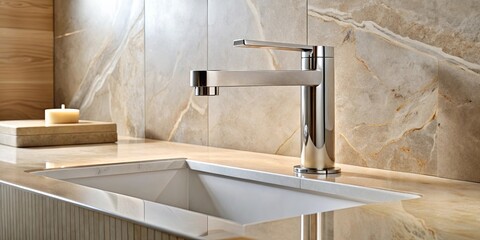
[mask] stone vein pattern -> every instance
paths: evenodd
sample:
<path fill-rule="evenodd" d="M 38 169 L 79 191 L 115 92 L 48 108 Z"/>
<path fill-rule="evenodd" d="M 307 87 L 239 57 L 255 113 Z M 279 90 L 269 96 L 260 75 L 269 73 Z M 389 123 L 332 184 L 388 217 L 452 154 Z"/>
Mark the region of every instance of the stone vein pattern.
<path fill-rule="evenodd" d="M 189 86 L 189 71 L 195 69 L 206 69 L 207 61 L 207 0 L 188 0 L 170 1 L 146 0 L 145 4 L 146 12 L 146 28 L 145 32 L 146 42 L 146 86 L 146 113 L 145 117 L 146 125 L 146 137 L 171 141 L 206 145 L 208 140 L 208 117 L 207 98 L 194 96 L 193 88 Z"/>
<path fill-rule="evenodd" d="M 306 0 L 284 0 L 280 2 L 274 0 L 258 1 L 253 0 L 237 1 L 209 0 L 208 8 L 208 69 L 237 70 L 273 70 L 300 69 L 300 54 L 296 52 L 287 52 L 256 49 L 233 48 L 233 40 L 243 38 L 257 40 L 263 40 L 306 44 Z M 220 88 L 220 95 L 209 99 L 209 144 L 213 146 L 269 153 L 298 156 L 300 151 L 300 137 L 299 133 L 300 121 L 299 109 L 300 105 L 300 87 L 259 87 L 257 88 Z"/>
<path fill-rule="evenodd" d="M 405 37 L 440 49 L 447 54 L 458 57 L 472 63 L 480 64 L 480 26 L 479 22 L 480 14 L 480 3 L 476 0 L 466 0 L 461 2 L 461 4 L 453 4 L 453 2 L 444 0 L 424 1 L 406 0 L 408 1 L 382 0 L 343 0 L 337 1 L 317 0 L 313 0 L 308 2 L 310 7 L 330 11 L 341 13 L 342 17 L 346 17 L 356 23 L 373 23 L 381 29 L 391 32 L 399 36 Z"/>
<path fill-rule="evenodd" d="M 81 119 L 105 121 L 112 121 L 118 123 L 118 134 L 143 137 L 145 132 L 144 113 L 144 3 L 140 1 L 127 0 L 115 1 L 92 1 L 71 0 L 67 1 L 55 1 L 55 106 L 65 103 L 68 107 L 81 109 Z"/>
<path fill-rule="evenodd" d="M 438 175 L 444 177 L 480 182 L 480 174 L 477 172 L 480 167 L 480 120 L 479 116 L 480 112 L 480 74 L 474 72 L 468 69 L 442 61 L 439 65 L 439 108 L 438 127 L 437 131 L 438 137 Z"/>
<path fill-rule="evenodd" d="M 480 18 L 470 19 L 474 10 L 470 9 L 466 14 L 465 23 L 454 22 L 447 26 L 440 20 L 446 13 L 437 9 L 443 4 L 439 1 L 435 1 L 433 6 L 423 8 L 407 3 L 403 6 L 387 1 L 373 1 L 365 3 L 340 1 L 332 2 L 316 0 L 309 2 L 309 44 L 328 45 L 335 46 L 336 75 L 337 161 L 356 165 L 425 174 L 472 181 L 480 181 L 480 175 L 473 172 L 473 166 L 480 166 L 478 144 L 480 140 L 479 123 L 475 118 L 479 110 L 478 100 L 475 93 L 480 90 L 479 64 L 471 59 L 477 52 L 470 49 L 478 44 L 478 39 L 473 37 L 469 29 L 479 26 Z M 449 48 L 440 40 L 446 32 L 455 32 L 459 38 L 448 43 L 458 45 Z M 477 21 L 474 27 L 466 24 L 473 20 Z M 423 16 L 425 21 L 418 20 Z"/>

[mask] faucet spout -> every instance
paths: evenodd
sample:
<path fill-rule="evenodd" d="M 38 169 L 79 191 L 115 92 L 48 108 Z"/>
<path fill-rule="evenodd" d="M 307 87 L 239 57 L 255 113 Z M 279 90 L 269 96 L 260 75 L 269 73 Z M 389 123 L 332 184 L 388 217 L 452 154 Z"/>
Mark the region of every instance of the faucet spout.
<path fill-rule="evenodd" d="M 286 71 L 202 71 L 197 70 L 191 71 L 190 78 L 190 82 L 191 86 L 197 88 L 224 87 L 244 87 L 267 86 L 317 86 L 321 84 L 323 73 L 322 71 L 302 71 L 298 70 Z"/>

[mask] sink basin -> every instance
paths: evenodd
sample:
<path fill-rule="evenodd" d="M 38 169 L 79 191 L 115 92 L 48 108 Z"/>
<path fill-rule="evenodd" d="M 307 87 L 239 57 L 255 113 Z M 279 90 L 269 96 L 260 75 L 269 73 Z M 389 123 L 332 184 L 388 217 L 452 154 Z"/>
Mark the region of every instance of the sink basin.
<path fill-rule="evenodd" d="M 34 174 L 57 179 L 114 193 L 125 195 L 143 200 L 145 211 L 145 222 L 177 231 L 187 230 L 198 235 L 204 234 L 213 226 L 220 224 L 234 225 L 241 226 L 302 215 L 329 211 L 358 206 L 370 203 L 392 201 L 416 198 L 417 195 L 380 190 L 324 181 L 320 181 L 242 169 L 182 159 L 165 160 L 58 169 L 39 171 Z"/>

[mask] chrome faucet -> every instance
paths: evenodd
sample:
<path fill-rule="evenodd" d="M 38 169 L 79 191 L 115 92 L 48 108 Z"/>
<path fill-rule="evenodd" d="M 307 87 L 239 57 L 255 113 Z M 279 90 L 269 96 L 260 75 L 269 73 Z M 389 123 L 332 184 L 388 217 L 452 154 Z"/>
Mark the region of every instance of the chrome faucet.
<path fill-rule="evenodd" d="M 296 173 L 304 173 L 332 174 L 340 172 L 340 168 L 335 168 L 335 142 L 334 91 L 334 47 L 290 44 L 249 40 L 234 40 L 234 47 L 263 48 L 301 52 L 301 64 L 302 70 L 270 71 L 205 71 L 197 70 L 191 71 L 190 80 L 197 96 L 214 96 L 219 94 L 219 87 L 244 87 L 267 86 L 301 86 L 301 164 L 293 167 Z"/>

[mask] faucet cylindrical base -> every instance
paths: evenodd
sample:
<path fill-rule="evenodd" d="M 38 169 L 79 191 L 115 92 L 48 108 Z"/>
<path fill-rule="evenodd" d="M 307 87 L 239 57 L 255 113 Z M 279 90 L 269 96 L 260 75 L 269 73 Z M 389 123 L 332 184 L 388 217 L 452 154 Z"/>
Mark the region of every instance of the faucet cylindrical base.
<path fill-rule="evenodd" d="M 341 169 L 336 167 L 332 168 L 325 169 L 307 168 L 305 168 L 300 165 L 295 165 L 294 168 L 294 172 L 302 174 L 317 174 L 324 175 L 333 174 L 337 174 L 341 172 Z"/>
<path fill-rule="evenodd" d="M 325 84 L 324 82 L 317 86 L 302 86 L 302 112 L 301 121 L 302 127 L 301 166 L 304 168 L 320 170 L 334 168 L 335 157 L 334 154 L 334 140 L 330 139 L 334 137 L 334 131 L 332 122 L 332 116 L 326 113 L 325 92 Z"/>

